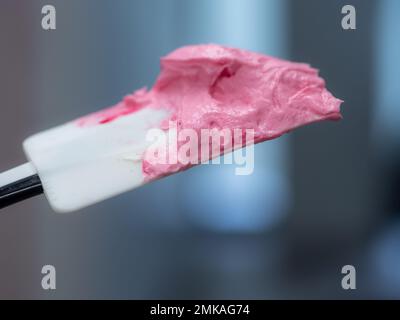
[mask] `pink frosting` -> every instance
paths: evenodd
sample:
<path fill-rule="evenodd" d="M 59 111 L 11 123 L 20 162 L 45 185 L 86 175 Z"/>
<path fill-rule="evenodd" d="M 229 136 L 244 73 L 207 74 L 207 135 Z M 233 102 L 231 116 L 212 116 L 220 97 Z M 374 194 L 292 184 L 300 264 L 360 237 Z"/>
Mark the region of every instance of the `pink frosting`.
<path fill-rule="evenodd" d="M 161 59 L 161 72 L 153 88 L 149 91 L 142 89 L 135 92 L 113 107 L 78 120 L 79 125 L 103 124 L 144 108 L 164 108 L 169 110 L 171 116 L 162 124 L 162 129 L 167 129 L 168 119 L 177 121 L 179 130 L 186 128 L 198 130 L 209 128 L 233 129 L 237 128 L 254 129 L 256 143 L 278 137 L 300 126 L 323 120 L 341 120 L 340 107 L 342 101 L 334 97 L 325 87 L 325 81 L 318 76 L 318 71 L 305 64 L 287 61 L 248 51 L 212 45 L 183 46 Z M 158 165 L 152 164 L 144 158 L 143 171 L 149 181 L 187 168 L 189 165 L 174 164 L 170 165 Z"/>

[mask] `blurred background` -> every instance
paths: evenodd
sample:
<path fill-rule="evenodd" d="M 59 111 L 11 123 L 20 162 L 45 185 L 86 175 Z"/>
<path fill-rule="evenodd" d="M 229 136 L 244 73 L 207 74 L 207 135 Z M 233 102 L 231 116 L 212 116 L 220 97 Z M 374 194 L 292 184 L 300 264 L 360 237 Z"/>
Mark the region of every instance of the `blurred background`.
<path fill-rule="evenodd" d="M 315 299 L 400 298 L 400 41 L 400 0 L 331 0 L 327 1 L 313 0 L 69 0 L 2 0 L 0 4 L 0 147 L 0 172 L 25 162 L 21 142 L 29 135 L 115 103 L 128 93 L 142 86 L 151 87 L 159 71 L 159 57 L 182 45 L 214 42 L 308 63 L 319 69 L 334 95 L 344 100 L 342 122 L 316 124 L 302 128 L 277 140 L 258 145 L 255 149 L 255 173 L 250 176 L 235 176 L 233 167 L 228 165 L 199 167 L 162 180 L 74 214 L 60 215 L 53 213 L 42 196 L 3 210 L 0 215 L 0 298 L 79 299 L 111 298 L 136 299 L 249 299 Z M 46 4 L 55 5 L 57 12 L 57 30 L 44 32 L 41 27 L 41 7 Z M 49 292 L 41 289 L 41 267 L 47 264 L 55 265 L 57 273 L 57 290 Z M 357 289 L 345 291 L 341 286 L 341 268 L 349 263 L 357 269 Z M 348 3 L 356 7 L 357 30 L 343 30 L 341 9 Z"/>

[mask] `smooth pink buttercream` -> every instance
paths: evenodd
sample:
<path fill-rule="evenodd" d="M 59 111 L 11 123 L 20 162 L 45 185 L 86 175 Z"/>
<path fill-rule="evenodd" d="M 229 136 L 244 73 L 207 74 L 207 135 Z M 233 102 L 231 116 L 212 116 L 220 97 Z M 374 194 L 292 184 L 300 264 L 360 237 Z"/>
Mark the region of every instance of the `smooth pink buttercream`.
<path fill-rule="evenodd" d="M 243 50 L 224 47 L 217 45 L 199 45 L 180 48 L 161 59 L 161 72 L 153 88 L 149 91 L 142 89 L 130 95 L 113 107 L 78 120 L 78 124 L 82 126 L 108 123 L 113 120 L 144 108 L 164 108 L 170 110 L 170 117 L 163 122 L 162 129 L 168 129 L 169 119 L 177 122 L 179 130 L 187 127 L 197 131 L 208 128 L 233 129 L 237 128 L 254 129 L 256 143 L 275 138 L 300 126 L 323 120 L 341 120 L 340 107 L 342 101 L 334 97 L 325 87 L 325 81 L 318 76 L 318 71 L 305 64 L 291 62 Z M 143 172 L 149 181 L 188 168 L 189 165 L 174 164 L 168 165 L 158 165 L 150 163 L 144 155 L 143 164 Z"/>

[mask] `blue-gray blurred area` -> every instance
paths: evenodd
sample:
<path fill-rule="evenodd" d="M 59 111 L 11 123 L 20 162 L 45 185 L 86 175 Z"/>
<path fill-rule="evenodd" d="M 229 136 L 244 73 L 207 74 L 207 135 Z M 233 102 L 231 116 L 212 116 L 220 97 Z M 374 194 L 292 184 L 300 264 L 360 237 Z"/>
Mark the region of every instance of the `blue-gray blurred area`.
<path fill-rule="evenodd" d="M 197 167 L 73 214 L 59 215 L 52 212 L 43 196 L 3 210 L 0 216 L 0 298 L 76 299 L 81 298 L 183 299 L 202 298 L 313 299 L 400 298 L 400 41 L 400 2 L 396 0 L 351 0 L 357 12 L 357 29 L 344 31 L 341 26 L 342 7 L 350 1 L 333 0 L 68 0 L 1 0 L 0 7 L 0 93 L 2 102 L 0 116 L 0 172 L 26 161 L 20 143 L 29 135 L 118 102 L 124 95 L 144 86 L 151 87 L 159 71 L 159 58 L 181 45 L 214 42 L 308 63 L 319 69 L 329 88 L 336 96 L 344 100 L 342 122 L 316 124 L 296 130 L 284 137 L 255 146 L 255 174 L 248 176 L 235 176 L 234 167 L 227 165 Z M 41 30 L 41 7 L 46 4 L 55 5 L 57 12 L 57 28 L 54 32 Z M 48 264 L 55 265 L 57 273 L 57 290 L 45 292 L 41 286 L 41 267 Z M 357 290 L 342 290 L 343 265 L 354 265 L 357 272 Z"/>

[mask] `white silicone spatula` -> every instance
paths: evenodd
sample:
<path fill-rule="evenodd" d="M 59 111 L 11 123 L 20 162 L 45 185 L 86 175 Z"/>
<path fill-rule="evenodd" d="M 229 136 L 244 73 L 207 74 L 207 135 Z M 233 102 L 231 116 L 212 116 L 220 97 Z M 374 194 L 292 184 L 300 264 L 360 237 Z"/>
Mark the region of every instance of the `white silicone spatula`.
<path fill-rule="evenodd" d="M 167 111 L 160 109 L 144 109 L 99 126 L 78 126 L 74 123 L 68 123 L 62 126 L 40 133 L 29 138 L 23 144 L 29 163 L 0 174 L 0 208 L 36 195 L 44 191 L 51 206 L 56 212 L 66 212 L 75 211 L 140 186 L 145 182 L 142 172 L 142 162 L 141 157 L 150 142 L 146 140 L 146 134 L 150 128 L 159 126 L 160 122 L 166 117 Z"/>
<path fill-rule="evenodd" d="M 0 175 L 0 208 L 44 192 L 52 208 L 58 212 L 75 211 L 140 186 L 148 182 L 190 167 L 187 163 L 162 163 L 156 167 L 148 166 L 148 155 L 152 142 L 148 137 L 149 131 L 153 129 L 169 133 L 182 133 L 189 128 L 197 134 L 204 129 L 215 129 L 232 131 L 249 129 L 255 132 L 254 141 L 244 143 L 224 150 L 212 145 L 212 156 L 208 152 L 209 142 L 193 142 L 194 146 L 206 147 L 206 160 L 253 143 L 276 138 L 298 127 L 318 121 L 340 119 L 340 101 L 327 91 L 324 80 L 318 76 L 318 71 L 305 64 L 294 63 L 247 51 L 214 45 L 187 46 L 176 50 L 161 60 L 161 72 L 151 91 L 138 90 L 115 106 L 97 114 L 91 115 L 30 137 L 23 144 L 29 163 L 6 172 Z M 176 122 L 175 130 L 164 123 L 172 120 Z M 245 135 L 239 135 L 239 142 L 243 142 Z M 193 159 L 198 160 L 197 152 Z M 225 142 L 233 139 L 227 138 Z"/>

